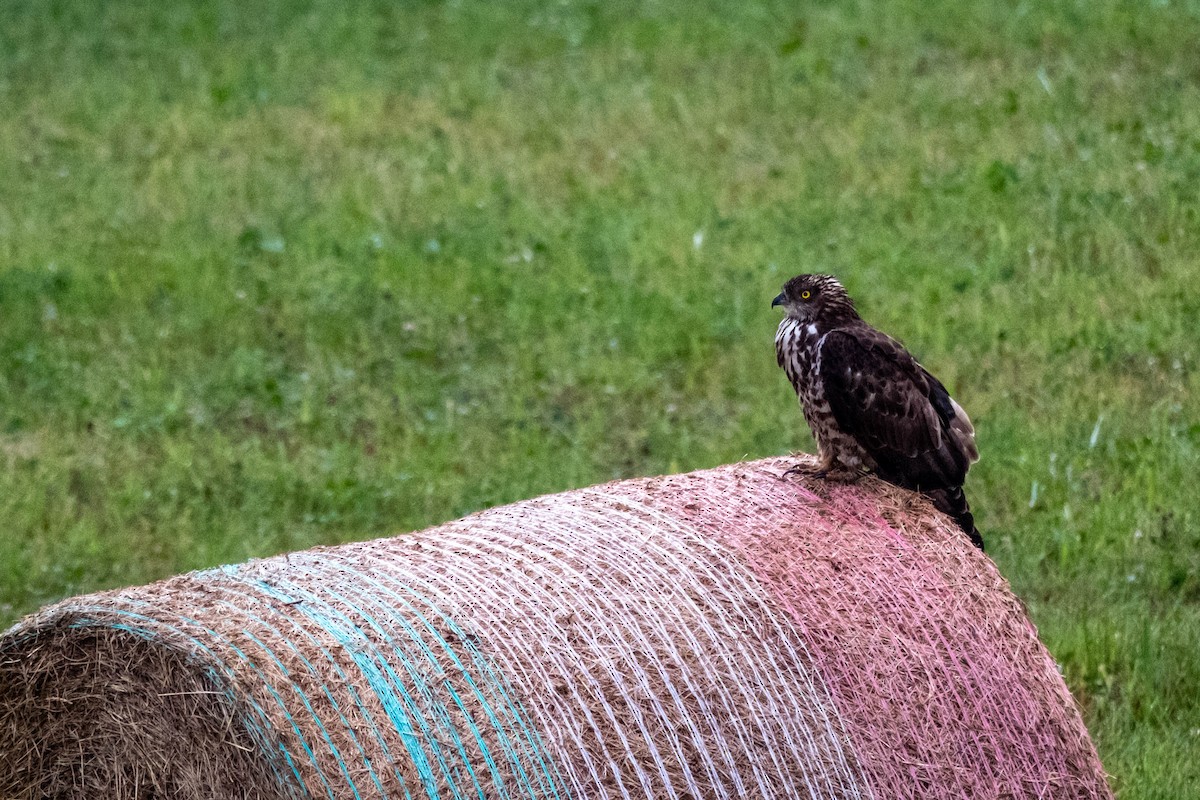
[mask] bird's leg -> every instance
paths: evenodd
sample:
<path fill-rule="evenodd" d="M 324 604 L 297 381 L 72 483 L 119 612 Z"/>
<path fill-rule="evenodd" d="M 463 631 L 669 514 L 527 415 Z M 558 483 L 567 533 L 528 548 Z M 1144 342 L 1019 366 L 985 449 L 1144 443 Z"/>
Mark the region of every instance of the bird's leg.
<path fill-rule="evenodd" d="M 832 481 L 839 483 L 855 483 L 866 475 L 870 474 L 870 470 L 860 467 L 851 467 L 840 463 L 831 457 L 822 459 L 815 465 L 801 463 L 796 465 L 784 472 L 781 479 L 793 474 L 806 475 L 815 479 Z"/>
<path fill-rule="evenodd" d="M 861 467 L 856 467 L 848 466 L 840 463 L 836 463 L 829 468 L 821 470 L 814 474 L 814 477 L 825 479 L 833 482 L 851 484 L 856 482 L 869 473 L 869 472 Z"/>
<path fill-rule="evenodd" d="M 821 455 L 817 464 L 815 465 L 803 462 L 797 464 L 787 470 L 781 475 L 781 479 L 794 474 L 799 475 L 807 475 L 819 479 L 825 478 L 830 472 L 834 470 L 834 463 L 831 456 Z"/>

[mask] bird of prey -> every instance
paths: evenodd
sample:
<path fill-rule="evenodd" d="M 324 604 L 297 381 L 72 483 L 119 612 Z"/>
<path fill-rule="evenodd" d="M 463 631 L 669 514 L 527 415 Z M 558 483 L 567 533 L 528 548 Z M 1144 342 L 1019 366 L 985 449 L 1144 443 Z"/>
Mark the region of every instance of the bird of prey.
<path fill-rule="evenodd" d="M 805 273 L 789 280 L 771 306 L 783 306 L 786 315 L 778 327 L 775 340 L 777 359 L 795 389 L 805 417 L 817 443 L 819 462 L 814 475 L 850 481 L 870 471 L 890 483 L 925 494 L 938 509 L 952 517 L 977 547 L 984 547 L 962 488 L 967 471 L 978 458 L 973 427 L 965 412 L 936 378 L 926 371 L 899 342 L 870 326 L 858 314 L 850 297 L 836 277 Z M 802 466 L 788 472 L 805 471 Z"/>

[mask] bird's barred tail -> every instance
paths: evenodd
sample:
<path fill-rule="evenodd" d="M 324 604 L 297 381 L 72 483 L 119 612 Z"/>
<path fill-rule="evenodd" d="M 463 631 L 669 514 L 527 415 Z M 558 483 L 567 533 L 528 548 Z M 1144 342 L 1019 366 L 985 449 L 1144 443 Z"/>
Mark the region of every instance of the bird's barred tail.
<path fill-rule="evenodd" d="M 974 545 L 981 550 L 985 549 L 982 537 L 974 523 L 974 518 L 961 486 L 925 492 L 936 508 L 951 517 L 966 534 Z"/>

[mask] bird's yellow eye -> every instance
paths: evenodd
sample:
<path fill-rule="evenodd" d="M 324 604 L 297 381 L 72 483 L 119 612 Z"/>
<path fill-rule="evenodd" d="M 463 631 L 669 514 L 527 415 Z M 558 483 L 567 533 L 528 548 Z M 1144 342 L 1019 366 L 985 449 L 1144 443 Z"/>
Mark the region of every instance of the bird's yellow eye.
<path fill-rule="evenodd" d="M 809 299 L 811 296 L 811 292 L 807 290 L 806 290 L 801 293 L 801 298 L 805 300 Z"/>

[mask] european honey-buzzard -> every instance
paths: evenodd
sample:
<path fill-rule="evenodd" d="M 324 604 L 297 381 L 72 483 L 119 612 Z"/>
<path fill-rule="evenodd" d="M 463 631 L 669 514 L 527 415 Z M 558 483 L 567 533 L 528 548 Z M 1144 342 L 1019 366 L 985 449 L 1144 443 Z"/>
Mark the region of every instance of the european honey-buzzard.
<path fill-rule="evenodd" d="M 803 274 L 789 280 L 771 305 L 782 305 L 786 313 L 775 336 L 777 359 L 792 383 L 818 447 L 819 463 L 815 475 L 848 481 L 870 471 L 888 482 L 925 494 L 938 509 L 952 517 L 977 547 L 984 547 L 962 488 L 968 469 L 978 458 L 973 426 L 963 410 L 937 379 L 924 369 L 900 343 L 863 321 L 840 281 L 829 275 Z"/>

